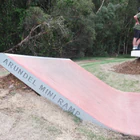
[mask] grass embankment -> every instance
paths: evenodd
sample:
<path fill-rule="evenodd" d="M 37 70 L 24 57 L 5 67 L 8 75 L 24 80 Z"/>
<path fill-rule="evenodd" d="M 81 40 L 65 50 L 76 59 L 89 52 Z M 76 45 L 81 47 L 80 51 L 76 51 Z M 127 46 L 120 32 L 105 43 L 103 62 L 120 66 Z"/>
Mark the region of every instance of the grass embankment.
<path fill-rule="evenodd" d="M 117 73 L 113 71 L 113 66 L 114 66 L 121 63 L 128 61 L 134 60 L 134 58 L 89 58 L 91 59 L 82 60 L 78 60 L 74 61 L 76 62 L 82 67 L 88 71 L 90 72 L 101 80 L 103 81 L 112 87 L 119 90 L 129 92 L 140 92 L 140 75 L 132 75 Z"/>

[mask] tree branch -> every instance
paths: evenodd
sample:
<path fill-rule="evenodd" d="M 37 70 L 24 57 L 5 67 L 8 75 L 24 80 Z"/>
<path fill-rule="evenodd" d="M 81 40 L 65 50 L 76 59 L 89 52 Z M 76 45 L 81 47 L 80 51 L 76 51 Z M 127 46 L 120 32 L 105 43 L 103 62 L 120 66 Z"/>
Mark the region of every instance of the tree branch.
<path fill-rule="evenodd" d="M 101 9 L 102 8 L 105 1 L 106 0 L 103 0 L 101 5 L 97 12 L 96 13 L 97 15 L 98 13 Z"/>
<path fill-rule="evenodd" d="M 32 28 L 28 36 L 19 43 L 13 47 L 5 51 L 5 53 L 13 52 L 14 50 L 22 46 L 22 44 L 28 42 L 29 40 L 37 38 L 47 33 L 48 32 L 41 32 L 36 35 L 32 36 L 32 34 L 36 29 L 42 25 L 43 24 L 40 24 Z"/>

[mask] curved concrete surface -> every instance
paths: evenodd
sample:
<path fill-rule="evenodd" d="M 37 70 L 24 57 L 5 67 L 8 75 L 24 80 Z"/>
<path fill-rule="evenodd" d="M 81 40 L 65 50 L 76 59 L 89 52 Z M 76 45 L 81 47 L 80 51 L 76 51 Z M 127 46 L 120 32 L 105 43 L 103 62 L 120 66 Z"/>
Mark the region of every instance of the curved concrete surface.
<path fill-rule="evenodd" d="M 38 79 L 50 87 L 59 94 L 69 101 L 72 105 L 76 106 L 81 109 L 84 113 L 80 116 L 80 112 L 74 115 L 78 115 L 83 119 L 87 120 L 91 120 L 90 117 L 95 121 L 93 121 L 106 127 L 122 133 L 129 134 L 137 136 L 140 136 L 140 93 L 128 93 L 119 91 L 109 86 L 91 74 L 69 59 L 64 59 L 48 58 L 27 56 L 7 54 L 0 54 L 0 64 L 20 79 L 31 87 L 39 85 L 39 83 L 34 79 Z M 61 108 L 65 107 L 67 111 L 68 104 L 64 104 L 64 100 L 59 98 L 59 100 L 55 101 Z M 37 88 L 42 92 L 48 94 L 48 88 L 46 92 L 46 88 L 42 84 Z M 23 77 L 17 76 L 19 75 L 17 68 L 21 68 L 25 71 L 26 69 L 26 74 L 20 74 Z M 52 97 L 54 100 L 57 96 L 53 93 Z M 89 114 L 89 119 L 88 118 L 85 114 Z M 28 79 L 25 75 L 28 75 Z M 35 88 L 32 88 L 38 92 Z M 30 79 L 29 74 L 31 74 Z M 73 113 L 75 111 L 73 108 Z M 43 93 L 38 93 L 41 94 Z"/>

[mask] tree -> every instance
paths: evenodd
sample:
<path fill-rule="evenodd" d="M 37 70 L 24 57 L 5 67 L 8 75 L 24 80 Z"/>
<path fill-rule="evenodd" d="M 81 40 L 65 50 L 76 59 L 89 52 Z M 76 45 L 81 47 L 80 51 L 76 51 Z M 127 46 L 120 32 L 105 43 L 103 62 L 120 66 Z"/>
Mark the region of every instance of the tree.
<path fill-rule="evenodd" d="M 93 40 L 95 39 L 94 20 L 94 12 L 93 14 L 94 5 L 91 0 L 69 0 L 57 0 L 54 10 L 55 9 L 52 14 L 55 16 L 60 15 L 65 19 L 65 23 L 67 27 L 70 31 L 69 33 L 72 38 L 71 41 L 69 38 L 68 42 L 67 42 L 63 44 L 64 52 L 67 55 L 72 55 L 73 57 L 80 56 L 85 56 L 89 49 L 90 48 L 91 48 L 93 44 Z"/>
<path fill-rule="evenodd" d="M 23 0 L 15 1 L 8 0 L 6 1 L 0 1 L 0 51 L 12 52 L 13 53 L 21 53 L 35 55 L 51 56 L 60 57 L 76 57 L 91 56 L 108 55 L 116 53 L 118 54 L 120 53 L 125 54 L 130 53 L 132 47 L 133 29 L 134 22 L 133 18 L 134 14 L 136 14 L 138 6 L 140 2 L 139 0 L 134 1 L 128 0 L 79 0 L 29 0 L 21 1 Z"/>
<path fill-rule="evenodd" d="M 67 28 L 65 28 L 64 21 L 63 17 L 60 16 L 60 17 L 55 18 L 45 13 L 41 8 L 37 7 L 31 7 L 27 10 L 26 11 L 26 15 L 23 24 L 24 31 L 23 29 L 22 39 L 21 42 L 4 52 L 16 52 L 14 51 L 24 52 L 24 54 L 41 55 L 45 55 L 50 56 L 54 55 L 54 54 L 60 57 L 62 54 L 59 44 L 60 41 L 61 43 L 63 39 L 67 38 Z M 55 37 L 57 36 L 61 37 L 59 38 Z M 51 53 L 54 52 L 56 53 Z"/>
<path fill-rule="evenodd" d="M 126 54 L 131 52 L 132 46 L 131 44 L 133 36 L 133 26 L 134 22 L 133 21 L 133 17 L 137 10 L 136 5 L 138 5 L 137 1 L 125 0 L 121 0 L 117 1 L 113 0 L 109 0 L 107 1 L 100 1 L 100 4 L 101 8 L 97 9 L 96 20 L 95 28 L 96 30 L 96 40 L 94 43 L 93 51 L 94 55 L 105 55 L 117 53 L 118 55 L 119 53 Z M 101 3 L 105 2 L 104 3 L 104 4 Z"/>
<path fill-rule="evenodd" d="M 0 10 L 0 51 L 2 51 L 6 50 L 10 48 L 14 45 L 18 43 L 21 38 L 22 28 L 21 24 L 23 20 L 25 11 L 26 10 L 22 7 L 20 7 L 21 5 L 19 7 L 17 6 L 15 1 L 8 0 L 6 1 L 1 1 Z"/>

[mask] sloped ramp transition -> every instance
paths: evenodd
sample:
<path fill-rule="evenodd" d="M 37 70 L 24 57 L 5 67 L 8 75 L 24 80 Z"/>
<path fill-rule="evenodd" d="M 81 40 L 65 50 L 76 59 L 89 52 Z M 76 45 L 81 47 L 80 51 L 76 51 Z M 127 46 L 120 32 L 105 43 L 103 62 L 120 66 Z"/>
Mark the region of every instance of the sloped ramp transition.
<path fill-rule="evenodd" d="M 110 129 L 127 134 L 138 136 L 140 136 L 140 93 L 130 93 L 122 92 L 112 88 L 91 74 L 69 59 L 64 59 L 43 57 L 39 57 L 20 55 L 8 54 L 0 53 L 0 64 L 4 67 L 11 73 L 30 87 L 35 91 L 41 95 L 45 97 L 65 110 L 71 112 L 76 116 L 84 120 L 89 121 Z"/>

